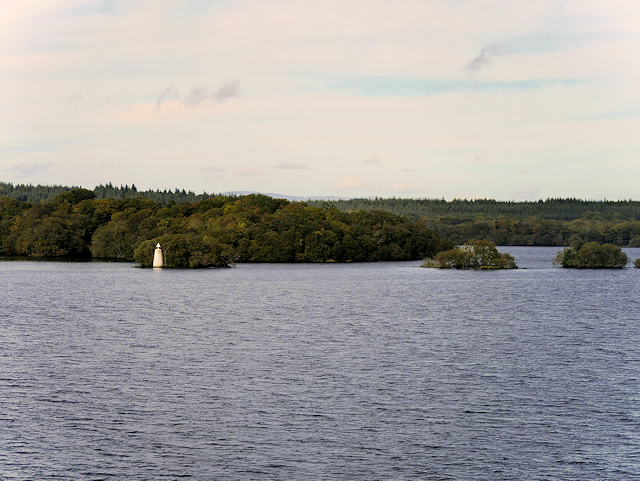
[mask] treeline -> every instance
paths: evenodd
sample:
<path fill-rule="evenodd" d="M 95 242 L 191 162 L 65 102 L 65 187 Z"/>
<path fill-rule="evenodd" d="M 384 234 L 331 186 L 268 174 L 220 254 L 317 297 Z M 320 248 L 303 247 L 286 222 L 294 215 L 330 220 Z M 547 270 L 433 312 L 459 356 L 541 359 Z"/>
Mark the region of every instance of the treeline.
<path fill-rule="evenodd" d="M 492 219 L 480 215 L 472 217 L 464 216 L 424 218 L 425 224 L 440 236 L 460 245 L 472 239 L 484 239 L 503 246 L 525 245 L 536 246 L 566 246 L 578 241 L 585 242 L 611 243 L 620 246 L 640 247 L 640 221 L 620 219 L 608 220 L 597 214 L 586 213 L 584 217 L 574 220 L 555 220 L 536 218 L 518 219 L 499 217 Z"/>
<path fill-rule="evenodd" d="M 342 212 L 354 212 L 358 210 L 382 210 L 414 219 L 421 218 L 447 217 L 483 215 L 488 218 L 507 217 L 522 219 L 533 217 L 541 219 L 564 220 L 575 220 L 591 216 L 599 217 L 604 220 L 626 219 L 631 220 L 640 220 L 640 201 L 625 200 L 621 201 L 598 201 L 569 198 L 556 198 L 534 201 L 498 201 L 491 199 L 456 199 L 449 201 L 442 199 L 418 199 L 386 198 L 364 199 L 322 201 L 318 200 L 307 200 L 307 205 L 315 207 L 334 208 Z M 204 201 L 213 195 L 205 193 L 199 194 L 181 189 L 139 191 L 135 185 L 115 186 L 110 183 L 93 188 L 95 199 L 108 199 L 145 198 L 164 205 L 173 200 L 175 203 Z M 40 202 L 53 199 L 61 193 L 79 188 L 55 185 L 51 186 L 15 184 L 0 182 L 0 197 L 4 196 L 21 201 Z"/>
<path fill-rule="evenodd" d="M 337 209 L 344 212 L 359 210 L 382 210 L 414 218 L 429 217 L 475 216 L 480 214 L 494 219 L 499 216 L 523 219 L 534 217 L 541 219 L 572 220 L 580 219 L 586 215 L 600 215 L 604 219 L 619 219 L 640 220 L 640 201 L 625 200 L 621 201 L 596 201 L 571 198 L 553 198 L 544 200 L 519 202 L 511 201 L 498 201 L 490 199 L 478 199 L 474 200 L 456 199 L 449 201 L 442 199 L 413 199 L 391 198 L 377 198 L 373 199 L 362 199 L 319 201 L 308 201 L 308 205 L 321 206 Z"/>
<path fill-rule="evenodd" d="M 139 191 L 134 184 L 115 186 L 110 183 L 104 185 L 100 184 L 93 189 L 94 199 L 106 199 L 110 198 L 119 199 L 144 198 L 164 205 L 171 201 L 178 203 L 187 202 L 196 202 L 208 199 L 212 195 L 207 193 L 199 194 L 177 188 L 173 190 L 153 190 Z M 0 182 L 0 197 L 5 196 L 19 201 L 36 203 L 48 200 L 52 200 L 61 193 L 80 188 L 76 186 L 69 187 L 57 185 L 49 186 L 25 184 L 14 185 L 10 183 Z"/>
<path fill-rule="evenodd" d="M 421 221 L 414 222 L 384 211 L 360 211 L 348 213 L 260 195 L 235 196 L 216 196 L 197 202 L 178 203 L 172 200 L 165 205 L 142 197 L 97 199 L 92 190 L 74 189 L 60 194 L 50 201 L 23 202 L 5 197 L 0 198 L 0 254 L 48 257 L 87 257 L 130 260 L 136 258 L 142 265 L 152 261 L 149 255 L 157 241 L 162 244 L 168 264 L 179 267 L 222 266 L 238 262 L 338 262 L 421 259 L 453 246 L 450 242 L 442 240 Z"/>
<path fill-rule="evenodd" d="M 505 202 L 488 199 L 471 200 L 457 199 L 450 201 L 434 199 L 389 199 L 377 198 L 328 201 L 306 201 L 307 207 L 313 207 L 350 214 L 359 211 L 384 211 L 403 216 L 410 221 L 420 221 L 440 237 L 450 240 L 457 244 L 463 244 L 473 239 L 486 239 L 498 245 L 541 245 L 566 246 L 578 241 L 588 242 L 611 243 L 620 246 L 640 246 L 640 201 L 592 201 L 577 199 L 551 199 L 528 202 Z M 147 199 L 160 206 L 176 204 L 204 202 L 212 196 L 206 193 L 198 194 L 183 189 L 138 191 L 135 185 L 115 186 L 110 184 L 96 186 L 92 191 L 93 200 L 116 199 Z M 0 195 L 23 202 L 39 203 L 45 201 L 53 203 L 55 198 L 63 193 L 78 189 L 61 186 L 49 186 L 15 185 L 0 182 Z M 231 195 L 228 201 L 241 199 Z"/>

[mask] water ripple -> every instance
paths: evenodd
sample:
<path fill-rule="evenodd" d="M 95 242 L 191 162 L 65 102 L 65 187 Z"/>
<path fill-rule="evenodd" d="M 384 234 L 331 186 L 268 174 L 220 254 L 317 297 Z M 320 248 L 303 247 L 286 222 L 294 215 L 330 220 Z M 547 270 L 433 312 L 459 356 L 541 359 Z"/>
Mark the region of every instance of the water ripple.
<path fill-rule="evenodd" d="M 0 479 L 260 479 L 597 480 L 640 478 L 640 328 L 637 271 L 574 271 L 550 268 L 550 249 L 515 248 L 529 269 L 505 272 L 456 272 L 420 269 L 413 263 L 330 265 L 241 265 L 231 269 L 149 271 L 126 264 L 0 263 L 0 329 Z"/>

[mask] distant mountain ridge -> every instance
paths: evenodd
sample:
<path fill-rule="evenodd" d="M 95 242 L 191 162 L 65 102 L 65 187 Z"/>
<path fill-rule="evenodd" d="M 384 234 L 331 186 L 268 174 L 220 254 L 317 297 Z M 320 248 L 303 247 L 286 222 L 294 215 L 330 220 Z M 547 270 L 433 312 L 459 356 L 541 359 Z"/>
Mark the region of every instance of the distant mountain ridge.
<path fill-rule="evenodd" d="M 353 197 L 325 196 L 295 196 L 283 194 L 275 193 L 270 193 L 258 191 L 225 191 L 220 195 L 238 195 L 236 196 L 255 194 L 260 194 L 268 196 L 274 198 L 279 198 L 288 200 L 293 201 L 301 201 L 312 200 L 316 201 L 327 200 L 331 201 L 338 200 L 352 200 Z"/>

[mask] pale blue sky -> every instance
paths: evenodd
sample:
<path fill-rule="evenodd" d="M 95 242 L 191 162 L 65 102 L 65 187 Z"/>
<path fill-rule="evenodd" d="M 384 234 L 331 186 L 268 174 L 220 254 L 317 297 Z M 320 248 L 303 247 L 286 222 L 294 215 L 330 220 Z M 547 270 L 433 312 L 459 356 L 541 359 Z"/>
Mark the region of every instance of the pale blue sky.
<path fill-rule="evenodd" d="M 628 1 L 575 0 L 399 1 L 215 1 L 61 0 L 18 2 L 0 0 L 0 180 L 18 183 L 81 185 L 90 188 L 100 183 L 135 184 L 142 189 L 183 188 L 200 192 L 251 190 L 305 196 L 483 197 L 518 200 L 560 197 L 640 199 L 640 3 Z"/>

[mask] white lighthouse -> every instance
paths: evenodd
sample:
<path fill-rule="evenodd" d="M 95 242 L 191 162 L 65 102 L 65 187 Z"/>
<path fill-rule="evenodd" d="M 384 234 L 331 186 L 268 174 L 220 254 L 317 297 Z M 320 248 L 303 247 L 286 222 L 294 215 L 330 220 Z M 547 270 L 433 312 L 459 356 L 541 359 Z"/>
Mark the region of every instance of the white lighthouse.
<path fill-rule="evenodd" d="M 153 267 L 156 268 L 162 268 L 163 266 L 163 256 L 160 244 L 158 243 L 154 252 Z"/>

